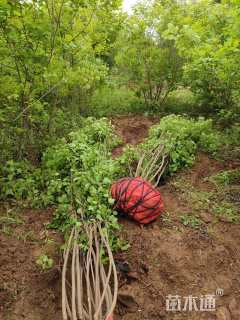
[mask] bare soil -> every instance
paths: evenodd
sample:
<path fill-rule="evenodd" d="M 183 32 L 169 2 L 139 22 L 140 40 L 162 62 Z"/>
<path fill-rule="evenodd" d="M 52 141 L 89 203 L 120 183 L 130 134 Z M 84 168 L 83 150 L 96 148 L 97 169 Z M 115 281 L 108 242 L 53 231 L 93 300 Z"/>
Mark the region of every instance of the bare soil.
<path fill-rule="evenodd" d="M 118 266 L 127 266 L 127 271 L 120 267 L 119 274 L 119 302 L 115 312 L 114 320 L 180 320 L 184 319 L 199 320 L 240 320 L 240 238 L 239 225 L 214 219 L 213 213 L 208 211 L 202 211 L 203 221 L 201 228 L 195 229 L 181 223 L 180 216 L 185 213 L 194 213 L 194 207 L 184 197 L 184 192 L 179 191 L 174 185 L 174 179 L 181 179 L 182 183 L 186 183 L 186 189 L 189 184 L 199 191 L 214 192 L 214 185 L 204 179 L 222 170 L 231 167 L 230 163 L 218 162 L 201 153 L 192 169 L 185 170 L 162 186 L 160 188 L 165 204 L 165 213 L 158 220 L 147 226 L 141 227 L 133 222 L 123 218 L 119 219 L 123 227 L 121 236 L 129 241 L 130 247 L 127 252 L 117 254 L 115 258 Z M 0 218 L 13 214 L 21 217 L 22 223 L 13 223 L 5 228 L 3 223 L 0 238 L 0 320 L 62 320 L 61 313 L 60 270 L 61 263 L 60 246 L 63 242 L 61 236 L 53 231 L 46 229 L 46 225 L 52 218 L 52 210 L 21 210 L 11 209 L 3 206 L 0 211 Z M 215 297 L 218 311 L 206 312 L 176 312 L 166 311 L 166 296 L 171 295 L 180 295 L 184 302 L 184 297 L 192 295 L 196 297 L 208 294 L 215 294 L 218 288 L 223 289 L 223 295 Z M 114 151 L 115 156 L 119 155 L 125 143 L 137 144 L 142 141 L 147 134 L 149 127 L 158 120 L 139 116 L 135 117 L 120 117 L 112 119 L 118 133 L 123 138 L 123 145 Z M 41 271 L 35 261 L 42 254 L 47 254 L 54 259 L 54 267 L 48 271 Z"/>
<path fill-rule="evenodd" d="M 61 237 L 53 231 L 47 230 L 45 225 L 51 221 L 52 211 L 48 210 L 43 211 L 39 210 L 22 210 L 18 212 L 14 212 L 14 216 L 19 215 L 23 223 L 18 223 L 9 225 L 7 230 L 2 228 L 0 238 L 1 247 L 0 254 L 0 320 L 43 320 L 41 319 L 50 320 L 61 319 L 60 290 L 60 269 L 59 265 L 61 262 L 59 248 L 61 244 Z M 54 267 L 47 271 L 43 271 L 37 266 L 36 261 L 41 254 L 45 254 L 54 259 Z M 13 209 L 2 207 L 0 213 L 0 217 L 13 216 Z"/>
<path fill-rule="evenodd" d="M 148 134 L 148 131 L 151 126 L 156 123 L 159 122 L 159 118 L 155 117 L 144 117 L 140 115 L 136 115 L 134 116 L 121 116 L 112 118 L 111 121 L 115 128 L 116 133 L 121 137 L 122 141 L 122 143 L 113 150 L 113 155 L 114 157 L 120 155 L 124 146 L 127 144 L 137 145 L 137 144 L 141 143 Z"/>

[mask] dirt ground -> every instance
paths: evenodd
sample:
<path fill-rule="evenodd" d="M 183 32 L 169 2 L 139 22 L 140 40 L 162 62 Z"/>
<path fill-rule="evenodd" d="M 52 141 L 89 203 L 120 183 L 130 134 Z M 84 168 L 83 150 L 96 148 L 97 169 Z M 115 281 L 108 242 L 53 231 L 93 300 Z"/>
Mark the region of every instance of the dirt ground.
<path fill-rule="evenodd" d="M 128 251 L 114 256 L 119 270 L 119 300 L 113 320 L 185 320 L 240 320 L 240 238 L 239 225 L 231 223 L 223 219 L 218 221 L 206 204 L 209 201 L 207 195 L 215 192 L 215 186 L 210 182 L 206 178 L 226 168 L 233 167 L 232 163 L 217 162 L 204 154 L 199 154 L 195 164 L 191 169 L 185 170 L 160 187 L 165 206 L 165 212 L 158 220 L 143 228 L 131 221 L 121 218 L 122 230 L 122 237 L 129 241 L 130 247 Z M 60 235 L 51 230 L 47 230 L 46 225 L 51 220 L 52 210 L 27 210 L 21 211 L 11 207 L 2 206 L 0 210 L 1 228 L 0 243 L 0 320 L 61 320 L 61 275 L 60 270 L 61 262 L 60 247 L 62 240 Z M 147 135 L 148 129 L 157 120 L 140 117 L 119 117 L 112 120 L 117 132 L 123 139 L 124 143 L 139 143 Z M 199 311 L 175 312 L 166 310 L 166 297 L 170 295 L 174 296 L 178 295 L 183 304 L 190 295 L 197 297 L 196 301 L 198 309 L 200 296 L 216 294 L 216 311 Z M 54 267 L 46 272 L 40 272 L 35 260 L 42 254 L 46 254 L 54 258 Z M 201 226 L 185 225 L 181 222 L 181 217 L 190 213 L 201 217 Z M 191 196 L 205 195 L 201 201 L 194 198 L 188 198 L 191 190 Z M 122 146 L 115 151 L 115 156 L 121 153 Z"/>
<path fill-rule="evenodd" d="M 61 244 L 61 237 L 54 232 L 46 229 L 46 225 L 51 221 L 52 211 L 30 210 L 18 211 L 15 209 L 6 208 L 2 207 L 0 217 L 6 221 L 5 228 L 2 227 L 0 239 L 1 246 L 0 255 L 0 320 L 16 320 L 25 319 L 29 320 L 54 319 L 61 319 L 60 294 L 60 269 L 59 265 L 61 261 L 59 249 L 59 244 Z M 37 258 L 42 254 L 46 254 L 54 259 L 54 267 L 46 272 L 41 272 L 36 263 Z"/>
<path fill-rule="evenodd" d="M 134 117 L 128 116 L 121 116 L 112 118 L 111 121 L 115 128 L 116 133 L 122 138 L 122 143 L 113 150 L 113 156 L 115 157 L 121 154 L 123 147 L 127 144 L 137 145 L 138 144 L 143 141 L 143 139 L 147 136 L 149 128 L 154 124 L 160 121 L 159 120 L 159 119 L 155 117 L 144 117 L 140 115 L 135 115 Z"/>

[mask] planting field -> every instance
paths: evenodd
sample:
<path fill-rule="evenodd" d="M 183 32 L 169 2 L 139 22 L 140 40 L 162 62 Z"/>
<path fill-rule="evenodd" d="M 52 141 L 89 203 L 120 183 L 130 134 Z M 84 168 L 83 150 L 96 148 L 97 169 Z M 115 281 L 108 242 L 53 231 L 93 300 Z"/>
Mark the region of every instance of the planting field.
<path fill-rule="evenodd" d="M 239 176 L 230 179 L 228 175 L 222 176 L 222 172 L 235 172 L 239 166 L 239 160 L 213 159 L 203 152 L 199 152 L 192 167 L 180 170 L 177 174 L 162 179 L 159 188 L 166 208 L 160 218 L 148 225 L 142 226 L 124 217 L 118 217 L 122 228 L 119 232 L 121 239 L 129 241 L 129 248 L 125 251 L 116 253 L 114 257 L 118 272 L 119 284 L 118 301 L 113 320 L 158 320 L 162 319 L 169 320 L 185 319 L 198 320 L 219 320 L 240 320 L 240 237 L 238 220 L 240 203 Z M 60 248 L 64 243 L 63 236 L 57 231 L 47 228 L 52 219 L 54 209 L 25 209 L 5 203 L 1 205 L 0 218 L 1 235 L 0 268 L 0 320 L 61 320 L 61 275 L 62 259 Z M 113 158 L 120 156 L 124 143 L 139 144 L 148 134 L 148 129 L 160 120 L 141 116 L 125 116 L 111 119 L 116 132 L 122 139 L 122 144 L 113 150 Z M 165 309 L 168 295 L 180 296 L 183 308 L 187 297 L 194 296 L 199 310 L 200 296 L 215 295 L 216 311 L 190 311 L 187 305 L 185 311 L 175 312 Z"/>
<path fill-rule="evenodd" d="M 240 0 L 230 0 L 0 0 L 0 320 L 240 320 L 240 62 Z"/>

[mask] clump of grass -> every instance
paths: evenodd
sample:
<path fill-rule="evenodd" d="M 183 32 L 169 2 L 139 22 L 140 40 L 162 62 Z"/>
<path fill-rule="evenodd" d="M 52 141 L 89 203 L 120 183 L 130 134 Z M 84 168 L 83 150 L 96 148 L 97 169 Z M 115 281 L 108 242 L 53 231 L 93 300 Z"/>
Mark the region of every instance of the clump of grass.
<path fill-rule="evenodd" d="M 240 184 L 240 169 L 236 169 L 234 170 L 226 170 L 219 173 L 215 175 L 210 177 L 208 180 L 215 184 L 218 187 L 223 187 L 228 186 L 234 184 Z"/>
<path fill-rule="evenodd" d="M 180 216 L 181 222 L 184 226 L 190 227 L 194 229 L 199 229 L 203 223 L 201 219 L 200 219 L 196 216 L 192 214 L 185 214 Z"/>
<path fill-rule="evenodd" d="M 12 210 L 8 210 L 6 214 L 0 217 L 0 231 L 4 234 L 11 237 L 14 232 L 14 226 L 15 228 L 18 224 L 19 225 L 23 224 L 23 220 L 13 211 Z"/>
<path fill-rule="evenodd" d="M 216 204 L 215 204 L 213 208 L 213 212 L 219 219 L 224 218 L 226 221 L 234 223 L 239 223 L 240 221 L 240 215 L 238 211 L 234 205 L 228 202 L 224 201 L 221 202 Z"/>

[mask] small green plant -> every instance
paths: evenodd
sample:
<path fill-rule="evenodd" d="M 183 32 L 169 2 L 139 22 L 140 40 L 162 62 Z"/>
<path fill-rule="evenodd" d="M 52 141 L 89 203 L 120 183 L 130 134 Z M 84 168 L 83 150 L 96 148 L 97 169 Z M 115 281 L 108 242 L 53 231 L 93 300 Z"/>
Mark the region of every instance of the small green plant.
<path fill-rule="evenodd" d="M 213 210 L 214 214 L 219 218 L 224 218 L 226 221 L 234 223 L 239 223 L 240 221 L 240 215 L 238 211 L 235 206 L 230 203 L 226 202 L 227 201 L 223 201 L 219 203 L 214 205 Z"/>
<path fill-rule="evenodd" d="M 31 229 L 30 231 L 22 233 L 20 233 L 16 235 L 17 239 L 24 242 L 25 243 L 29 242 L 32 243 L 38 243 L 39 241 L 39 239 Z"/>
<path fill-rule="evenodd" d="M 24 222 L 20 219 L 21 218 L 13 214 L 8 214 L 5 216 L 0 217 L 0 225 L 19 225 L 23 223 Z"/>
<path fill-rule="evenodd" d="M 209 181 L 213 182 L 216 186 L 222 186 L 224 187 L 233 184 L 240 184 L 240 169 L 234 169 L 236 170 L 231 170 L 223 171 L 209 178 Z"/>
<path fill-rule="evenodd" d="M 42 183 L 42 174 L 40 169 L 34 169 L 27 161 L 17 162 L 10 159 L 4 166 L 0 166 L 0 200 L 17 201 L 31 201 L 31 205 L 34 206 L 35 201 L 40 195 L 40 190 Z"/>
<path fill-rule="evenodd" d="M 51 269 L 53 266 L 53 259 L 48 257 L 46 254 L 43 254 L 39 256 L 36 261 L 36 264 L 44 271 Z"/>
<path fill-rule="evenodd" d="M 188 226 L 192 228 L 197 229 L 201 227 L 202 223 L 202 221 L 196 216 L 189 214 L 185 214 L 180 216 L 181 221 L 184 226 Z"/>
<path fill-rule="evenodd" d="M 1 232 L 7 236 L 10 236 L 8 237 L 12 236 L 12 235 L 14 231 L 15 230 L 11 227 L 7 225 L 3 225 L 1 228 Z"/>
<path fill-rule="evenodd" d="M 10 236 L 12 235 L 14 231 L 14 227 L 23 223 L 22 219 L 14 212 L 12 210 L 8 210 L 6 214 L 0 217 L 0 231 L 5 234 L 5 235 Z"/>
<path fill-rule="evenodd" d="M 195 190 L 197 189 L 192 188 L 192 190 L 188 192 L 188 198 L 187 200 L 190 206 L 191 205 L 196 210 L 198 211 L 207 210 L 211 207 L 212 199 L 214 196 L 213 192 L 208 192 L 200 190 Z"/>

